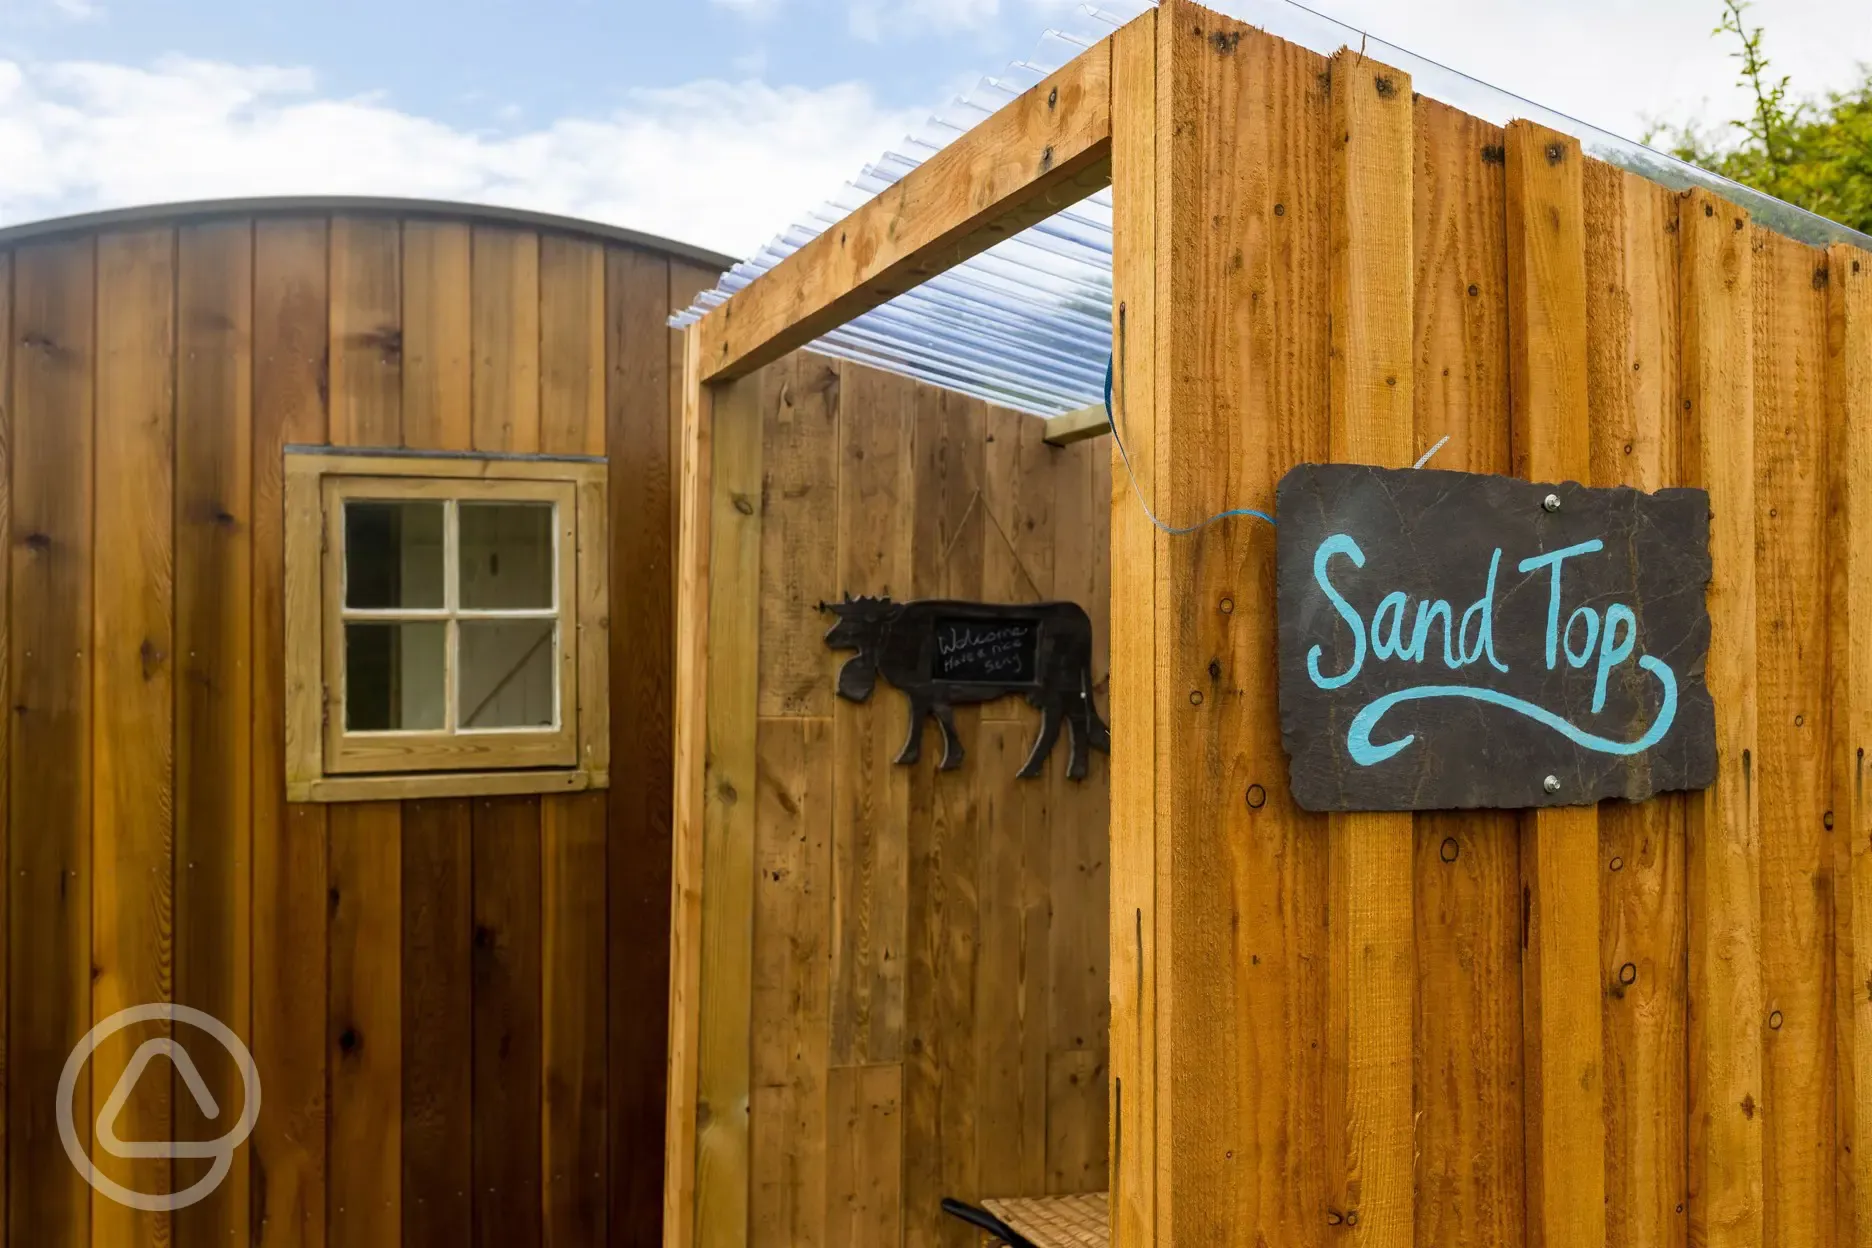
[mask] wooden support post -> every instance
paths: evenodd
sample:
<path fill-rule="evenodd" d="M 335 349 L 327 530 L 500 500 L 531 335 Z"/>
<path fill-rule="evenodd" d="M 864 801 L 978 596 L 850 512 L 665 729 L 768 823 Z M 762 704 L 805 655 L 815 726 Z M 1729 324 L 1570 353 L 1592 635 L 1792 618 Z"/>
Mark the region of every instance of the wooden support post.
<path fill-rule="evenodd" d="M 700 1248 L 726 1248 L 746 1243 L 749 1139 L 751 924 L 756 758 L 762 436 L 752 380 L 719 388 L 714 397 L 709 531 L 708 626 L 705 750 L 701 807 L 704 893 L 701 918 L 703 981 L 697 1086 L 696 1243 Z"/>
<path fill-rule="evenodd" d="M 1760 856 L 1758 794 L 1754 781 L 1756 636 L 1753 398 L 1753 302 L 1750 226 L 1746 212 L 1704 191 L 1693 191 L 1679 202 L 1686 478 L 1710 492 L 1712 576 L 1708 597 L 1712 634 L 1706 677 L 1715 703 L 1718 770 L 1716 785 L 1689 798 L 1690 1062 L 1689 1212 L 1691 1241 L 1714 1248 L 1763 1242 L 1763 1128 Z"/>
<path fill-rule="evenodd" d="M 1114 35 L 1112 84 L 1114 217 L 1114 418 L 1129 456 L 1129 466 L 1114 439 L 1110 530 L 1112 767 L 1111 771 L 1110 1062 L 1110 1213 L 1114 1245 L 1136 1248 L 1155 1243 L 1157 1175 L 1157 821 L 1155 620 L 1158 567 L 1165 538 L 1151 525 L 1137 499 L 1154 500 L 1156 455 L 1157 105 L 1158 12 L 1152 10 Z"/>
<path fill-rule="evenodd" d="M 666 1248 L 686 1248 L 694 1242 L 696 1108 L 701 985 L 702 819 L 706 717 L 692 713 L 678 717 L 674 753 L 670 1006 L 663 1241 Z M 684 375 L 677 583 L 675 702 L 678 707 L 703 708 L 707 692 L 709 553 L 713 394 L 701 381 L 698 336 L 693 330 L 683 336 Z"/>
<path fill-rule="evenodd" d="M 1603 1088 L 1598 940 L 1599 922 L 1598 811 L 1590 804 L 1533 811 L 1523 819 L 1522 869 L 1527 908 L 1523 991 L 1526 1130 L 1527 1220 L 1530 1242 L 1548 1248 L 1586 1248 L 1605 1245 Z M 1518 120 L 1506 134 L 1511 393 L 1514 461 L 1518 474 L 1539 482 L 1592 481 L 1588 407 L 1583 155 L 1576 139 Z"/>
<path fill-rule="evenodd" d="M 1331 1048 L 1327 1117 L 1334 1179 L 1332 1198 L 1363 1245 L 1410 1245 L 1414 1236 L 1412 1149 L 1414 928 L 1413 911 L 1413 819 L 1408 812 L 1338 814 L 1329 818 L 1332 942 L 1328 1038 Z M 1413 252 L 1415 136 L 1410 76 L 1344 48 L 1333 59 L 1331 87 L 1331 258 L 1330 447 L 1333 460 L 1401 468 L 1412 462 L 1414 441 Z"/>
<path fill-rule="evenodd" d="M 1842 1019 L 1839 1078 L 1840 1122 L 1849 1127 L 1841 1142 L 1853 1146 L 1872 1125 L 1872 989 L 1863 980 L 1872 964 L 1865 933 L 1872 932 L 1872 792 L 1868 792 L 1868 751 L 1872 749 L 1872 255 L 1843 245 L 1832 248 L 1828 258 L 1829 457 L 1834 518 L 1830 541 L 1833 798 L 1834 819 L 1845 819 L 1836 835 L 1847 848 L 1840 861 L 1849 876 L 1837 893 L 1850 900 L 1835 911 L 1851 937 L 1842 942 L 1845 965 L 1839 975 L 1851 1009 Z M 1872 1227 L 1872 1148 L 1853 1147 L 1840 1196 L 1857 1206 L 1840 1210 L 1842 1226 Z"/>
<path fill-rule="evenodd" d="M 1343 1161 L 1330 1153 L 1321 1113 L 1326 1103 L 1327 823 L 1292 804 L 1277 711 L 1274 531 L 1259 521 L 1233 518 L 1180 537 L 1156 531 L 1139 497 L 1174 527 L 1241 505 L 1269 507 L 1280 475 L 1295 462 L 1327 458 L 1330 230 L 1327 59 L 1183 0 L 1168 0 L 1154 14 L 1154 49 L 1128 31 L 1116 47 L 1115 443 L 1121 438 L 1138 483 L 1134 496 L 1123 457 L 1115 463 L 1113 529 L 1113 989 L 1115 1244 L 1313 1243 L 1328 1226 Z M 1409 1045 L 1403 1045 L 1405 1147 L 1367 1174 L 1401 1175 L 1409 1233 Z"/>
<path fill-rule="evenodd" d="M 703 711 L 678 718 L 672 900 L 672 972 L 669 1125 L 666 1135 L 665 1244 L 675 1248 L 725 1248 L 745 1244 L 748 1233 L 751 927 L 757 692 L 762 435 L 753 381 L 712 387 L 700 381 L 694 331 L 688 337 L 684 368 L 691 384 L 684 410 L 683 518 L 678 615 L 677 705 Z"/>

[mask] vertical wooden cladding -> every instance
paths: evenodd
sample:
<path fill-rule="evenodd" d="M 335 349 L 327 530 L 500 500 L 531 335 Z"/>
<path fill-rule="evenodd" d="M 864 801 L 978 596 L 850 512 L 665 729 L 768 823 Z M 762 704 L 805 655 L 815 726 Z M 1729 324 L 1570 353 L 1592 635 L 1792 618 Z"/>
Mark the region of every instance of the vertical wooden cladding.
<path fill-rule="evenodd" d="M 244 1041 L 250 1034 L 252 654 L 252 222 L 238 220 L 183 226 L 177 233 L 177 302 L 175 550 L 175 630 L 180 663 L 176 716 L 176 883 L 175 1000 L 223 1020 Z M 176 1214 L 176 1231 L 182 1242 L 224 1242 L 247 1226 L 248 1159 L 237 1156 L 231 1176 L 206 1200 Z M 217 1051 L 198 1063 L 218 1106 L 241 1105 L 240 1075 L 229 1054 Z M 210 1138 L 224 1128 L 201 1117 L 192 1095 L 175 1097 L 177 1138 Z M 177 1178 L 193 1182 L 192 1167 L 177 1164 Z"/>
<path fill-rule="evenodd" d="M 330 224 L 330 343 L 328 351 L 331 444 L 349 446 L 398 446 L 402 442 L 401 417 L 403 344 L 400 222 L 390 218 L 339 216 Z"/>
<path fill-rule="evenodd" d="M 1115 805 L 1113 902 L 1114 1221 L 1117 1243 L 1362 1240 L 1427 1244 L 1844 1244 L 1862 1240 L 1869 1180 L 1854 1145 L 1865 1097 L 1866 960 L 1851 917 L 1872 907 L 1862 784 L 1866 657 L 1861 470 L 1872 259 L 1842 247 L 1827 255 L 1767 233 L 1709 194 L 1681 195 L 1583 156 L 1573 141 L 1519 122 L 1503 131 L 1421 98 L 1415 112 L 1409 277 L 1371 282 L 1395 257 L 1355 263 L 1359 221 L 1374 198 L 1354 178 L 1374 96 L 1312 96 L 1323 61 L 1179 0 L 1170 0 L 1115 42 L 1114 125 L 1116 406 L 1141 493 L 1172 526 L 1265 499 L 1288 464 L 1348 451 L 1355 370 L 1380 356 L 1359 320 L 1402 292 L 1414 302 L 1414 353 L 1394 375 L 1414 406 L 1413 444 L 1369 443 L 1355 458 L 1398 463 L 1449 436 L 1434 466 L 1653 489 L 1698 484 L 1713 495 L 1710 680 L 1720 705 L 1721 779 L 1710 792 L 1518 819 L 1482 813 L 1417 816 L 1411 897 L 1415 1008 L 1408 1035 L 1381 1038 L 1412 1054 L 1413 1213 L 1347 1215 L 1360 1150 L 1382 1147 L 1382 1083 L 1353 1078 L 1374 1039 L 1349 1029 L 1351 970 L 1377 947 L 1345 904 L 1352 838 L 1286 806 L 1265 613 L 1220 607 L 1271 599 L 1271 544 L 1235 521 L 1183 538 L 1154 534 L 1122 480 L 1113 499 Z"/>
<path fill-rule="evenodd" d="M 700 896 L 678 883 L 669 1242 L 715 1245 L 972 1244 L 969 1229 L 940 1217 L 941 1197 L 1103 1189 L 1105 1180 L 1107 886 L 1104 763 L 1082 785 L 1064 781 L 1059 750 L 1044 781 L 1015 778 L 1037 724 L 1004 706 L 958 709 L 968 759 L 958 772 L 938 772 L 929 742 L 917 766 L 898 766 L 906 704 L 886 688 L 861 705 L 835 697 L 833 679 L 846 657 L 826 652 L 819 602 L 846 594 L 1032 601 L 1070 596 L 1100 620 L 1109 478 L 1102 449 L 1046 447 L 1036 419 L 881 373 L 802 352 L 704 395 L 709 424 L 693 423 L 690 453 L 709 448 L 693 506 L 706 508 L 706 594 L 684 599 L 707 610 L 706 719 L 684 719 L 707 743 L 678 801 L 699 803 L 677 852 L 679 882 L 700 874 Z"/>
<path fill-rule="evenodd" d="M 1761 1242 L 1763 1231 L 1763 1074 L 1762 946 L 1757 641 L 1753 237 L 1745 212 L 1699 191 L 1679 202 L 1685 477 L 1710 492 L 1713 575 L 1708 597 L 1713 632 L 1706 676 L 1717 705 L 1718 779 L 1712 788 L 1689 798 L 1687 831 L 1691 1017 L 1688 1179 L 1691 1242 L 1713 1245 Z"/>
<path fill-rule="evenodd" d="M 403 1056 L 403 809 L 397 802 L 333 806 L 328 811 L 329 952 L 325 1028 L 328 1093 L 326 1220 L 328 1242 L 394 1242 L 403 1230 Z M 403 443 L 404 354 L 402 222 L 387 218 L 337 217 L 330 223 L 329 302 L 330 444 L 397 447 Z"/>
<path fill-rule="evenodd" d="M 405 803 L 402 824 L 400 973 L 401 1017 L 400 1219 L 404 1244 L 466 1244 L 474 1241 L 477 1208 L 474 1163 L 474 1015 L 480 986 L 476 979 L 473 808 L 479 803 L 458 799 Z M 401 431 L 404 446 L 459 451 L 473 450 L 471 224 L 407 221 L 401 227 Z M 386 1180 L 398 1176 L 394 1163 L 386 1168 Z"/>
<path fill-rule="evenodd" d="M 10 1036 L 11 1018 L 12 881 L 13 876 L 11 834 L 13 815 L 11 807 L 11 729 L 15 691 L 12 678 L 12 603 L 10 592 L 14 558 L 12 521 L 15 505 L 11 468 L 18 428 L 13 416 L 17 404 L 12 382 L 16 332 L 14 314 L 14 255 L 0 250 L 0 545 L 4 545 L 4 557 L 0 559 L 0 605 L 0 636 L 6 640 L 0 649 L 0 705 L 10 712 L 0 718 L 0 752 L 5 761 L 0 766 L 0 808 L 7 812 L 6 830 L 0 832 L 0 872 L 4 872 L 6 886 L 0 890 L 7 911 L 0 919 L 0 1017 L 7 1021 L 0 1025 L 0 1043 Z M 13 1104 L 4 1071 L 0 1066 L 0 1148 L 12 1135 Z M 13 1174 L 7 1161 L 0 1184 L 0 1236 L 11 1237 L 11 1210 L 4 1194 Z"/>
<path fill-rule="evenodd" d="M 1547 1248 L 1580 1248 L 1605 1241 L 1602 1045 L 1597 951 L 1599 929 L 1598 808 L 1589 806 L 1527 812 L 1521 817 L 1525 915 L 1523 1001 L 1528 1239 Z M 1505 144 L 1510 327 L 1511 426 L 1516 473 L 1534 481 L 1591 480 L 1583 155 L 1576 141 L 1522 121 L 1509 125 Z"/>
<path fill-rule="evenodd" d="M 95 239 L 87 238 L 22 248 L 13 257 L 9 655 L 11 704 L 8 852 L 7 1207 L 9 1238 L 15 1242 L 84 1242 L 89 1236 L 91 1191 L 65 1158 L 56 1127 L 55 1092 L 66 1056 L 90 1026 L 92 943 L 92 674 L 89 650 L 94 554 Z M 93 1120 L 90 1080 L 81 1074 L 74 1092 L 74 1118 L 82 1125 Z"/>
<path fill-rule="evenodd" d="M 1333 1204 L 1368 1244 L 1397 1246 L 1413 1242 L 1415 1218 L 1412 1173 L 1412 1036 L 1414 947 L 1413 818 L 1406 812 L 1340 814 L 1329 818 L 1331 946 L 1328 1033 L 1331 1054 L 1327 1111 Z M 1344 48 L 1333 58 L 1330 82 L 1331 210 L 1329 444 L 1334 459 L 1401 467 L 1414 459 L 1413 256 L 1415 136 L 1410 77 Z"/>
<path fill-rule="evenodd" d="M 284 793 L 284 512 L 282 447 L 294 443 L 323 443 L 328 435 L 329 223 L 321 217 L 257 221 L 254 227 L 254 456 L 253 953 L 254 969 L 252 1051 L 265 1079 L 264 1113 L 255 1126 L 251 1166 L 261 1179 L 253 1189 L 251 1223 L 265 1248 L 297 1248 L 324 1243 L 326 1222 L 327 1039 L 323 1012 L 327 994 L 328 828 L 324 806 L 287 806 Z"/>
<path fill-rule="evenodd" d="M 1416 816 L 1414 858 L 1417 985 L 1417 1242 L 1428 1245 L 1514 1245 L 1521 1242 L 1523 1189 L 1520 851 L 1514 814 L 1436 812 Z M 1505 164 L 1491 156 L 1505 141 L 1501 129 L 1422 98 L 1415 109 L 1417 152 L 1415 200 L 1415 447 L 1419 454 L 1449 438 L 1431 462 L 1436 468 L 1496 474 L 1510 471 Z"/>
<path fill-rule="evenodd" d="M 1851 466 L 1866 463 L 1872 426 L 1872 255 L 1839 245 L 1828 256 L 1828 483 L 1835 510 L 1829 546 L 1832 801 L 1835 941 L 1839 961 L 1835 1063 L 1839 1148 L 1835 1156 L 1838 1244 L 1853 1244 L 1856 1227 L 1867 1225 L 1866 1203 L 1872 1190 L 1872 1154 L 1859 1145 L 1872 1113 L 1872 989 L 1860 994 L 1860 972 L 1868 965 L 1863 934 L 1872 911 L 1872 811 L 1866 788 L 1866 754 L 1872 746 L 1872 569 L 1865 565 L 1872 536 L 1872 488 Z"/>
<path fill-rule="evenodd" d="M 1608 1244 L 1677 1245 L 1685 1242 L 1687 965 L 1685 795 L 1668 795 L 1643 804 L 1606 803 L 1599 811 L 1600 935 L 1598 944 L 1605 1090 L 1606 1212 Z M 1584 176 L 1591 483 L 1655 490 L 1683 480 L 1679 372 L 1677 196 L 1661 187 L 1598 162 L 1587 161 Z"/>
<path fill-rule="evenodd" d="M 98 286 L 109 293 L 98 308 L 97 474 L 112 486 L 96 498 L 97 553 L 91 641 L 95 704 L 93 947 L 93 1016 L 99 1019 L 142 1003 L 172 999 L 175 918 L 173 874 L 175 791 L 171 717 L 174 712 L 174 563 L 172 515 L 175 432 L 176 253 L 173 232 L 156 229 L 98 239 Z M 163 1078 L 140 1079 L 116 1127 L 123 1139 L 172 1138 L 170 1089 Z M 163 1242 L 170 1234 L 170 1217 L 164 1213 L 134 1211 L 102 1195 L 91 1197 L 95 1239 Z M 125 1031 L 110 1037 L 93 1060 L 93 1082 L 109 1094 L 144 1036 Z M 110 1178 L 139 1190 L 170 1190 L 169 1160 L 110 1161 L 104 1163 Z"/>
<path fill-rule="evenodd" d="M 667 892 L 672 530 L 671 310 L 704 283 L 692 261 L 616 243 L 472 220 L 299 212 L 153 222 L 0 251 L 0 516 L 7 686 L 4 993 L 7 1243 L 325 1244 L 648 1243 L 659 1225 Z M 517 449 L 612 458 L 615 603 L 610 628 L 619 758 L 630 791 L 509 800 L 289 806 L 283 791 L 283 446 L 321 443 L 445 450 Z M 63 1156 L 53 1098 L 65 1057 L 87 1028 L 118 1010 L 157 1000 L 207 1009 L 249 1043 L 265 1087 L 265 1107 L 231 1174 L 207 1201 L 169 1214 L 133 1211 L 90 1189 Z M 187 1025 L 176 1027 L 222 1112 L 211 1122 L 160 1060 L 136 1084 L 117 1122 L 123 1139 L 212 1138 L 242 1110 L 235 1065 Z M 83 1139 L 139 1043 L 165 1030 L 148 1023 L 107 1039 L 78 1081 L 75 1116 Z M 199 1179 L 206 1161 L 100 1157 L 101 1172 L 143 1192 Z"/>
<path fill-rule="evenodd" d="M 539 235 L 498 227 L 475 227 L 472 241 L 474 365 L 472 417 L 476 450 L 532 452 L 540 450 L 539 369 Z"/>
<path fill-rule="evenodd" d="M 1753 510 L 1756 588 L 1755 676 L 1761 937 L 1761 1099 L 1768 1108 L 1763 1127 L 1763 1239 L 1772 1243 L 1830 1243 L 1834 1230 L 1834 1177 L 1829 1135 L 1814 1126 L 1835 1122 L 1831 835 L 1825 824 L 1829 801 L 1827 650 L 1827 285 L 1831 282 L 1824 253 L 1764 231 L 1751 231 L 1754 334 L 1753 497 L 1742 502 Z"/>

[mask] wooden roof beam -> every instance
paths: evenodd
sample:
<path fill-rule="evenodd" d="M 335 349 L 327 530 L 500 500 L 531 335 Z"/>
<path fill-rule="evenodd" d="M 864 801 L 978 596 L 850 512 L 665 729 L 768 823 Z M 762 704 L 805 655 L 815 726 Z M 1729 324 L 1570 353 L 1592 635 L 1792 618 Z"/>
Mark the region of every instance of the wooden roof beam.
<path fill-rule="evenodd" d="M 778 358 L 1109 185 L 1111 134 L 1110 97 L 1111 51 L 1109 39 L 1099 43 L 1001 109 L 763 275 L 698 322 L 703 380 L 716 383 L 738 377 Z"/>
<path fill-rule="evenodd" d="M 1046 419 L 1044 441 L 1054 446 L 1064 446 L 1110 433 L 1112 427 L 1109 413 L 1103 403 L 1099 403 Z"/>

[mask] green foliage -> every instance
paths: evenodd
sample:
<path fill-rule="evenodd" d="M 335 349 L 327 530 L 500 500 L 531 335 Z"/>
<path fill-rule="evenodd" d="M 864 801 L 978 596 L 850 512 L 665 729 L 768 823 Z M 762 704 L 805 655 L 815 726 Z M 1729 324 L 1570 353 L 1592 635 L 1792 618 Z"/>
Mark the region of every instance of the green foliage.
<path fill-rule="evenodd" d="M 1738 83 L 1750 90 L 1755 104 L 1750 117 L 1729 122 L 1726 133 L 1710 134 L 1695 122 L 1655 129 L 1646 141 L 1664 147 L 1675 156 L 1860 231 L 1872 233 L 1872 66 L 1861 66 L 1862 82 L 1814 101 L 1790 97 L 1790 78 L 1772 76 L 1760 27 L 1749 28 L 1744 19 L 1750 0 L 1724 0 L 1726 10 L 1714 34 L 1734 36 L 1741 48 L 1732 55 L 1741 65 Z"/>

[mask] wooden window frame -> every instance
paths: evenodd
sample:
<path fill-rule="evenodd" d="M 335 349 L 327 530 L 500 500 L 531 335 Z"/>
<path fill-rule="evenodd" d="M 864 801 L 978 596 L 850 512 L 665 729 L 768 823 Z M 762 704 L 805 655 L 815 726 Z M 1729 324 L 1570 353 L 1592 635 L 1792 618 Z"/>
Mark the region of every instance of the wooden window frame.
<path fill-rule="evenodd" d="M 292 801 L 346 801 L 580 791 L 608 786 L 608 546 L 606 540 L 606 468 L 603 460 L 522 455 L 473 455 L 288 447 L 285 456 L 287 791 Z M 414 730 L 357 733 L 344 731 L 343 625 L 346 619 L 455 621 L 485 618 L 551 618 L 555 621 L 556 725 L 540 729 Z M 445 605 L 438 609 L 360 610 L 343 605 L 344 502 L 353 499 L 432 499 L 450 504 L 475 501 L 550 502 L 555 506 L 554 596 L 550 611 L 465 611 L 457 601 L 454 539 L 447 538 Z M 456 665 L 451 658 L 447 676 L 452 719 Z"/>

